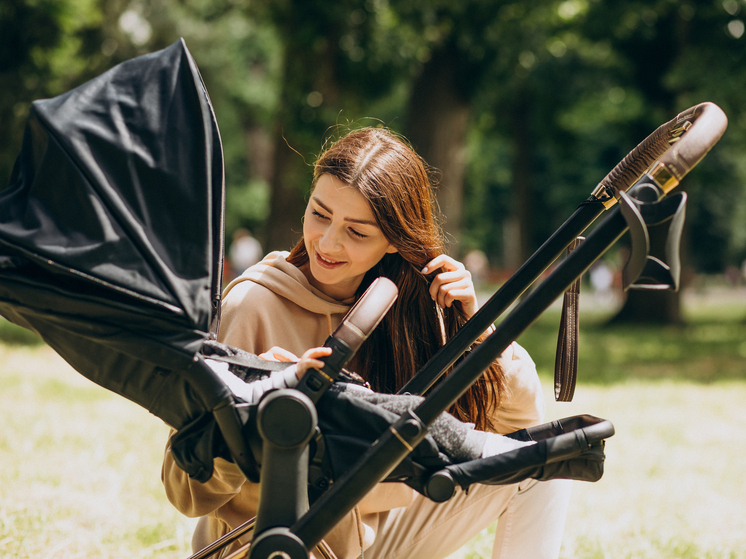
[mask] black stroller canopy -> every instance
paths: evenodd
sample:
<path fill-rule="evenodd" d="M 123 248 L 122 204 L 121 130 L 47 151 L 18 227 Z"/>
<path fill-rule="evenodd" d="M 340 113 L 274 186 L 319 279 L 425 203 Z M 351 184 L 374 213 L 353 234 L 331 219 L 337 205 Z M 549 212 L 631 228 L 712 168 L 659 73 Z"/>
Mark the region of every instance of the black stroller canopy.
<path fill-rule="evenodd" d="M 208 332 L 213 310 L 211 303 L 219 289 L 223 167 L 217 126 L 197 68 L 182 40 L 165 50 L 124 62 L 72 91 L 52 99 L 33 102 L 22 147 L 8 188 L 0 195 L 0 237 L 30 259 L 43 265 L 54 265 L 56 274 L 63 268 L 80 280 L 113 288 L 132 306 L 155 306 L 178 323 Z"/>
<path fill-rule="evenodd" d="M 129 398 L 178 429 L 204 407 L 185 377 L 218 315 L 222 277 L 223 159 L 216 119 L 197 67 L 182 40 L 164 50 L 127 61 L 64 95 L 32 103 L 22 147 L 7 188 L 0 195 L 0 311 L 8 320 L 36 332 L 80 373 L 107 389 Z"/>

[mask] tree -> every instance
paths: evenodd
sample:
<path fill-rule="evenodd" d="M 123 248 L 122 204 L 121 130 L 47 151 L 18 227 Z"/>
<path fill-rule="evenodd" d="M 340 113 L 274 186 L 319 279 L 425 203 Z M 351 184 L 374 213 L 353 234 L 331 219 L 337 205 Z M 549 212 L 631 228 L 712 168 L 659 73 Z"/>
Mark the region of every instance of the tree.
<path fill-rule="evenodd" d="M 420 47 L 421 66 L 415 76 L 408 104 L 407 135 L 424 158 L 441 172 L 439 201 L 446 218 L 446 230 L 454 237 L 474 238 L 473 223 L 462 232 L 462 213 L 465 188 L 464 182 L 470 160 L 468 137 L 474 122 L 474 107 L 478 107 L 479 119 L 487 112 L 498 115 L 491 120 L 494 134 L 507 135 L 512 153 L 510 169 L 514 194 L 510 211 L 517 219 L 518 260 L 522 261 L 531 253 L 533 237 L 533 187 L 535 176 L 533 165 L 536 153 L 532 139 L 534 85 L 529 74 L 536 59 L 534 52 L 544 51 L 547 38 L 559 22 L 556 13 L 557 2 L 552 0 L 530 3 L 475 0 L 460 2 L 444 0 L 437 2 L 399 2 L 392 4 L 404 22 L 426 40 Z M 467 240 L 461 253 L 475 244 Z"/>
<path fill-rule="evenodd" d="M 281 2 L 269 2 L 263 6 L 263 14 L 273 26 L 282 44 L 282 54 L 280 87 L 272 125 L 273 147 L 272 177 L 270 183 L 271 198 L 265 242 L 268 249 L 290 249 L 300 236 L 300 221 L 305 205 L 305 197 L 311 185 L 312 164 L 324 140 L 344 130 L 347 122 L 358 123 L 372 104 L 384 102 L 396 79 L 397 55 L 391 49 L 398 41 L 387 42 L 392 35 L 385 16 L 388 10 L 386 6 L 371 3 L 362 8 L 359 2 L 348 0 L 331 4 L 327 2 L 303 0 L 288 0 Z"/>
<path fill-rule="evenodd" d="M 3 124 L 3 133 L 0 137 L 0 176 L 4 182 L 9 176 L 21 143 L 21 137 L 31 102 L 36 99 L 56 96 L 96 76 L 117 63 L 148 51 L 150 39 L 149 27 L 140 27 L 138 36 L 133 27 L 129 33 L 122 25 L 122 17 L 130 8 L 128 3 L 91 0 L 5 0 L 0 7 L 0 120 Z M 140 23 L 148 24 L 140 17 Z"/>
<path fill-rule="evenodd" d="M 451 41 L 435 51 L 420 73 L 412 86 L 407 113 L 406 135 L 420 155 L 431 165 L 438 170 L 438 201 L 445 218 L 445 226 L 451 237 L 456 239 L 460 238 L 463 198 L 463 187 L 466 162 L 465 152 L 467 135 L 471 113 L 471 106 L 468 95 L 459 89 L 459 76 L 460 56 Z"/>
<path fill-rule="evenodd" d="M 0 137 L 0 176 L 6 184 L 20 146 L 24 123 L 32 100 L 62 92 L 68 83 L 67 76 L 62 75 L 60 65 L 75 48 L 75 37 L 80 28 L 70 21 L 72 5 L 51 1 L 27 2 L 20 0 L 10 0 L 0 5 L 0 120 L 3 124 L 3 133 Z"/>
<path fill-rule="evenodd" d="M 743 82 L 743 72 L 739 66 L 744 52 L 734 41 L 733 30 L 733 16 L 741 9 L 736 3 L 726 2 L 703 3 L 658 1 L 654 2 L 614 2 L 601 0 L 591 3 L 583 24 L 584 33 L 592 40 L 608 42 L 621 59 L 620 87 L 636 90 L 645 104 L 645 114 L 629 124 L 641 140 L 659 124 L 673 117 L 676 113 L 698 102 L 709 100 L 743 111 L 743 101 L 736 100 L 730 85 L 731 81 Z M 682 320 L 678 293 L 630 291 L 624 306 L 615 321 L 678 323 Z M 709 193 L 705 196 L 700 179 L 708 174 L 708 167 L 718 168 L 729 185 L 738 182 L 733 168 L 728 169 L 716 156 L 707 158 L 685 183 L 690 195 L 689 203 L 690 215 L 698 225 L 704 225 L 702 207 L 711 209 L 722 185 L 708 184 Z M 694 234 L 691 225 L 687 230 L 689 237 L 683 245 L 689 249 L 683 256 L 686 266 L 693 258 L 702 267 L 710 252 L 702 250 L 701 235 Z M 729 209 L 722 204 L 717 219 L 732 223 Z M 651 245 L 662 245 L 660 229 L 651 229 Z M 728 246 L 730 240 L 725 236 L 720 239 L 722 246 Z M 717 230 L 711 223 L 704 226 L 712 233 Z M 707 64 L 693 63 L 705 59 Z M 705 269 L 713 267 L 711 262 Z"/>
<path fill-rule="evenodd" d="M 495 263 L 518 265 L 553 232 L 595 185 L 635 144 L 674 113 L 704 99 L 715 101 L 731 116 L 743 113 L 743 6 L 735 0 L 704 2 L 675 1 L 545 0 L 528 3 L 517 0 L 401 0 L 329 3 L 294 0 L 155 0 L 148 2 L 90 0 L 82 18 L 78 3 L 10 0 L 0 8 L 0 112 L 12 131 L 0 140 L 0 169 L 9 175 L 29 102 L 33 98 L 58 94 L 120 61 L 162 47 L 183 36 L 197 60 L 216 109 L 226 155 L 227 230 L 246 224 L 263 233 L 266 249 L 288 249 L 298 237 L 299 222 L 311 178 L 311 164 L 323 142 L 351 125 L 380 123 L 404 133 L 430 164 L 440 170 L 440 205 L 447 218 L 446 229 L 460 241 L 454 252 L 483 247 Z M 744 166 L 737 163 L 746 139 L 744 124 L 734 118 L 724 140 L 687 179 L 685 186 L 691 195 L 687 261 L 700 270 L 717 271 L 746 257 L 746 199 L 743 195 Z"/>

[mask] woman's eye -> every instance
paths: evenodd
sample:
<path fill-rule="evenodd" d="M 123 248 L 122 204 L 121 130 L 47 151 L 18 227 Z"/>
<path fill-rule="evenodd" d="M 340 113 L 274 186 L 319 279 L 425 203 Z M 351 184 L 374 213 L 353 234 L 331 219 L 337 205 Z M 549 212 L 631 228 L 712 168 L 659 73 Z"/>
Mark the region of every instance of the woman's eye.
<path fill-rule="evenodd" d="M 316 217 L 327 221 L 328 217 L 315 210 L 313 210 L 312 213 L 312 215 Z"/>
<path fill-rule="evenodd" d="M 355 237 L 359 239 L 363 239 L 367 238 L 367 235 L 365 235 L 353 229 L 349 229 L 350 233 Z"/>

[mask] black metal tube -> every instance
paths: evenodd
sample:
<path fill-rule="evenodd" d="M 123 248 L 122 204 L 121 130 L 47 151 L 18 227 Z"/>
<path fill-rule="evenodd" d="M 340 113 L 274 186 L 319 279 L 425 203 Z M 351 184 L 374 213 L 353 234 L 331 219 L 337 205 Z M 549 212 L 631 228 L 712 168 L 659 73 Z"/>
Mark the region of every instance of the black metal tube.
<path fill-rule="evenodd" d="M 510 314 L 497 326 L 495 330 L 462 361 L 444 381 L 435 388 L 414 412 L 427 426 L 444 410 L 448 409 L 479 377 L 486 368 L 523 332 L 586 270 L 611 246 L 627 231 L 627 223 L 617 206 L 606 219 L 554 270 L 550 276 L 512 310 Z"/>
<path fill-rule="evenodd" d="M 529 295 L 498 325 L 493 333 L 467 356 L 442 383 L 438 385 L 418 407 L 408 413 L 417 419 L 428 428 L 438 415 L 449 408 L 518 335 L 534 322 L 585 270 L 625 233 L 627 225 L 617 206 L 606 219 Z M 425 428 L 415 436 L 401 436 L 408 418 L 404 416 L 389 430 L 384 432 L 348 472 L 326 493 L 315 502 L 310 509 L 291 529 L 310 550 L 330 530 L 378 483 L 425 437 Z"/>
<path fill-rule="evenodd" d="M 529 288 L 554 261 L 560 256 L 570 243 L 584 231 L 605 209 L 604 204 L 592 196 L 578 207 L 573 214 L 499 289 L 399 392 L 401 393 L 422 394 L 427 391 L 486 330 L 496 321 L 524 291 Z"/>
<path fill-rule="evenodd" d="M 289 530 L 301 539 L 308 549 L 315 547 L 323 537 L 330 530 L 379 482 L 412 451 L 390 430 L 386 430 L 366 452 L 360 460 L 349 470 L 324 494 L 312 505 L 310 510 Z M 418 440 L 424 438 L 426 431 L 423 431 Z"/>

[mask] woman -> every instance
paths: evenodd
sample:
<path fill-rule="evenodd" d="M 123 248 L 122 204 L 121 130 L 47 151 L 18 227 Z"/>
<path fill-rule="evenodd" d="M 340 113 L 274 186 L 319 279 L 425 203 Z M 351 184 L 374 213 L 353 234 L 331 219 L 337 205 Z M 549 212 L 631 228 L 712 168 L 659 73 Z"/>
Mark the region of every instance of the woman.
<path fill-rule="evenodd" d="M 445 254 L 443 235 L 437 223 L 431 182 L 423 160 L 404 142 L 384 129 L 366 128 L 351 132 L 327 149 L 315 164 L 313 188 L 303 221 L 303 238 L 290 253 L 272 253 L 230 284 L 224 294 L 219 340 L 270 359 L 293 360 L 304 354 L 304 367 L 325 353 L 320 347 L 354 302 L 377 276 L 389 276 L 399 287 L 399 299 L 357 354 L 349 368 L 364 376 L 376 391 L 393 393 L 403 386 L 477 309 L 474 286 L 464 266 Z M 435 504 L 401 484 L 379 484 L 325 539 L 340 559 L 360 556 L 390 559 L 396 557 L 427 558 L 446 557 L 499 517 L 493 557 L 554 557 L 558 556 L 569 494 L 569 481 L 538 483 L 532 480 L 511 486 L 473 486 L 468 493 L 460 492 L 446 503 Z M 472 422 L 480 429 L 504 434 L 542 422 L 545 403 L 533 362 L 521 347 L 513 343 L 450 411 L 461 420 Z M 203 485 L 188 479 L 166 452 L 163 476 L 169 498 L 180 511 L 191 516 L 201 516 L 192 545 L 197 550 L 255 514 L 259 487 L 246 481 L 235 466 L 217 458 L 213 478 Z"/>

